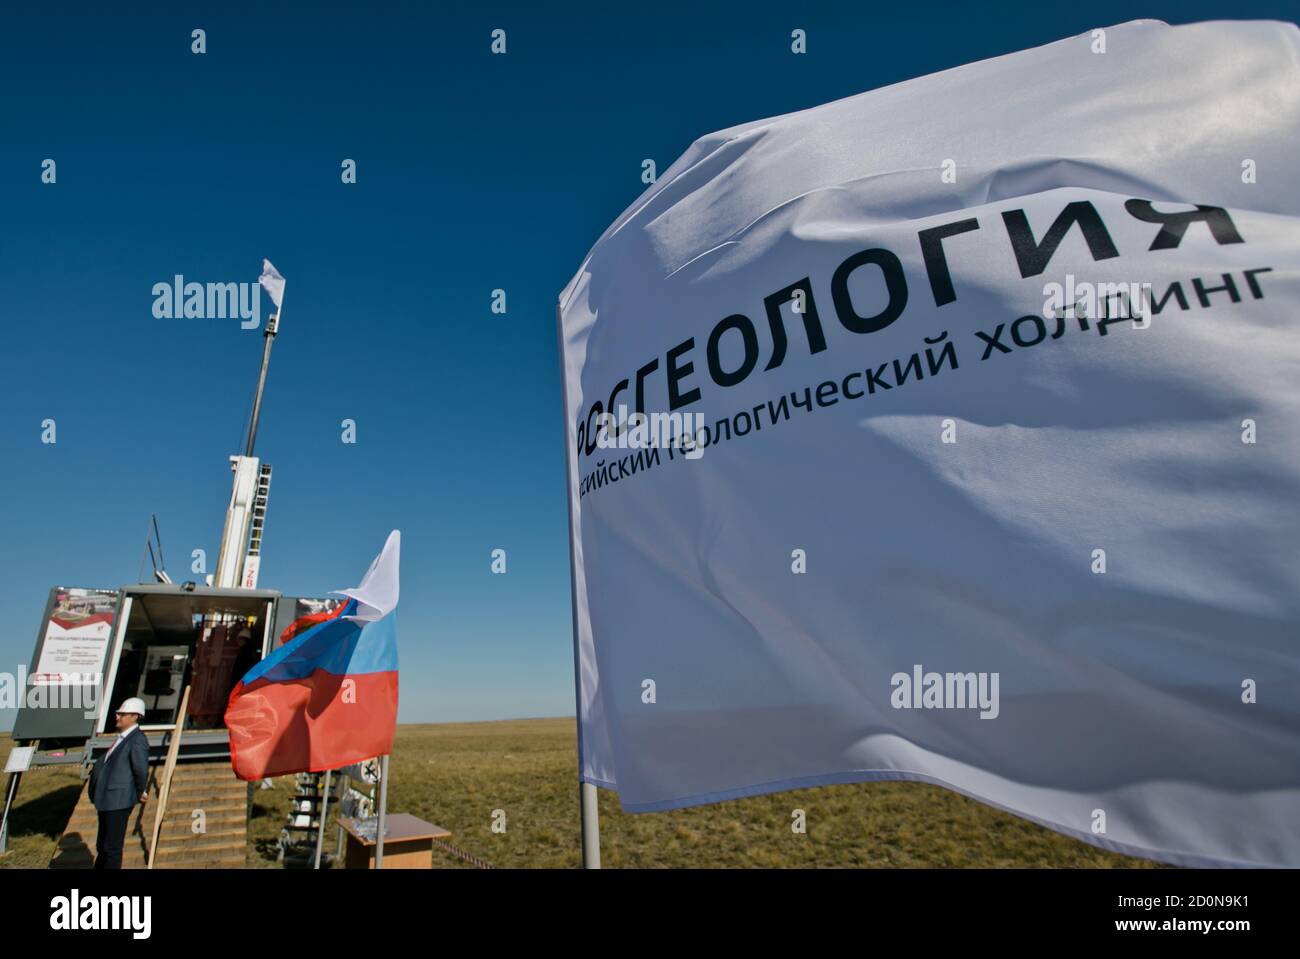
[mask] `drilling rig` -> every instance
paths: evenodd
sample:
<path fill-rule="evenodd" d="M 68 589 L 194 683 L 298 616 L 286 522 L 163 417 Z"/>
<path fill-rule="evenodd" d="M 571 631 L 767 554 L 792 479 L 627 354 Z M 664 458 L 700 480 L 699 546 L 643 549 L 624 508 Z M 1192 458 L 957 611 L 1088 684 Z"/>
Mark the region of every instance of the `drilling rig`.
<path fill-rule="evenodd" d="M 272 472 L 271 466 L 260 462 L 254 450 L 272 348 L 278 330 L 281 306 L 277 299 L 277 312 L 269 316 L 265 325 L 262 358 L 243 455 L 230 456 L 233 479 L 213 586 L 219 589 L 256 590 L 259 571 L 262 539 Z M 189 724 L 196 728 L 220 728 L 229 692 L 241 674 L 234 675 L 252 644 L 252 624 L 240 617 L 220 614 L 208 617 L 196 649 L 191 675 L 192 691 L 188 711 Z M 282 278 L 279 293 L 284 291 Z"/>
<path fill-rule="evenodd" d="M 233 479 L 216 571 L 201 582 L 172 583 L 164 570 L 155 569 L 155 580 L 111 589 L 56 586 L 50 590 L 28 671 L 19 678 L 22 695 L 12 734 L 14 746 L 7 760 L 3 816 L 0 820 L 0 852 L 5 851 L 10 811 L 24 772 L 47 765 L 80 764 L 84 776 L 93 760 L 114 742 L 113 706 L 134 695 L 144 700 L 147 711 L 140 724 L 150 743 L 151 763 L 158 763 L 178 736 L 177 776 L 216 797 L 206 804 L 225 826 L 196 837 L 185 822 L 165 824 L 157 853 L 165 865 L 243 865 L 249 789 L 232 775 L 224 710 L 232 688 L 297 618 L 336 607 L 341 600 L 293 597 L 257 587 L 271 471 L 254 453 L 272 347 L 280 324 L 284 280 L 267 260 L 259 281 L 277 307 L 265 323 L 261 364 L 243 454 L 229 457 Z M 74 867 L 89 865 L 83 835 L 93 835 L 93 808 L 84 789 L 51 865 Z M 183 689 L 190 687 L 188 709 L 180 716 Z"/>

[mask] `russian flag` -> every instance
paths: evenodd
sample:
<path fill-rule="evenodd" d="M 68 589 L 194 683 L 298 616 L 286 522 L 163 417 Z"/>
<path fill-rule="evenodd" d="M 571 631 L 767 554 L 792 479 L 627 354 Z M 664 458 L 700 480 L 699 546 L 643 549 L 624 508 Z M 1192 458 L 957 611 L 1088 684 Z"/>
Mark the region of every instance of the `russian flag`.
<path fill-rule="evenodd" d="M 327 770 L 392 752 L 398 703 L 398 661 L 396 643 L 396 609 L 399 592 L 400 531 L 394 530 L 358 587 L 336 591 L 350 597 L 338 614 L 300 633 L 268 655 L 244 676 L 232 691 L 224 717 L 230 736 L 232 767 L 239 778 L 250 781 L 290 773 Z"/>

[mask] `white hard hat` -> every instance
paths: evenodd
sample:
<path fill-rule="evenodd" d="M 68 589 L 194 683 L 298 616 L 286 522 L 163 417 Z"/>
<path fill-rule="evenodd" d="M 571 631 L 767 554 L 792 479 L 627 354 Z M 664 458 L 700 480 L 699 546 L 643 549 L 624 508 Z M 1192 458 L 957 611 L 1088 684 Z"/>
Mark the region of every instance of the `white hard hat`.
<path fill-rule="evenodd" d="M 137 697 L 132 697 L 125 700 L 118 709 L 116 713 L 133 713 L 142 716 L 146 713 L 146 708 L 142 699 Z"/>

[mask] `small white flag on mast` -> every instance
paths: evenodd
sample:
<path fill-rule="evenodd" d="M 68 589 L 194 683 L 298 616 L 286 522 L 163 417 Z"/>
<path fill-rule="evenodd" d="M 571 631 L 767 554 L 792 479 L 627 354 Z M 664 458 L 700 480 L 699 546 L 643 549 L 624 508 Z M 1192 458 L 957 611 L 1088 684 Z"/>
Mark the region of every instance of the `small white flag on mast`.
<path fill-rule="evenodd" d="M 276 309 L 277 317 L 281 309 L 285 286 L 285 279 L 268 259 L 264 258 L 262 272 L 259 278 L 259 284 L 267 293 L 271 299 Z"/>

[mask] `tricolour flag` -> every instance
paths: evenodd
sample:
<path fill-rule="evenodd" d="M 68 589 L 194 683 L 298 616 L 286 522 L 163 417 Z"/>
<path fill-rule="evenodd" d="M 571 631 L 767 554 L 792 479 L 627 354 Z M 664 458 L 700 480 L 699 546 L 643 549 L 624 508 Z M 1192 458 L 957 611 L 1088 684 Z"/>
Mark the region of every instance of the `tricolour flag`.
<path fill-rule="evenodd" d="M 822 784 L 901 779 L 938 784 L 1108 849 L 1191 865 L 1300 865 L 1300 165 L 1300 31 L 1278 22 L 1222 22 L 1173 27 L 1152 21 L 1124 24 L 707 136 L 694 143 L 602 236 L 560 298 L 583 780 L 618 791 L 624 809 L 646 812 Z"/>
<path fill-rule="evenodd" d="M 289 642 L 298 635 L 326 621 L 340 617 L 347 611 L 345 603 L 341 603 L 332 610 L 325 610 L 304 615 L 293 620 L 290 625 L 282 631 L 277 641 L 277 645 L 282 645 Z"/>
<path fill-rule="evenodd" d="M 338 591 L 350 597 L 339 613 L 294 636 L 250 670 L 232 692 L 224 719 L 230 733 L 232 765 L 239 778 L 251 780 L 297 772 L 326 770 L 391 752 L 398 706 L 398 665 L 395 610 L 398 602 L 400 533 L 394 530 L 358 588 Z"/>

